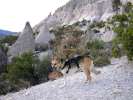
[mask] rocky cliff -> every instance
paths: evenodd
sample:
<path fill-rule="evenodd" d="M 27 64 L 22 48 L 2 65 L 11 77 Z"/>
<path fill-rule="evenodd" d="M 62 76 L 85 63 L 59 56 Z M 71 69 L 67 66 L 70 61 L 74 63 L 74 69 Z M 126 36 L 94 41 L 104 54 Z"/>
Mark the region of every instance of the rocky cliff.
<path fill-rule="evenodd" d="M 48 43 L 51 37 L 49 33 L 49 29 L 52 27 L 54 27 L 62 25 L 71 24 L 78 21 L 82 21 L 84 19 L 92 21 L 93 20 L 99 21 L 102 20 L 106 20 L 114 14 L 112 7 L 112 0 L 70 0 L 67 4 L 57 9 L 53 15 L 51 14 L 49 14 L 49 16 L 38 24 L 33 28 L 34 32 L 39 33 L 39 34 L 36 38 L 36 42 L 39 43 Z M 128 1 L 133 2 L 133 0 L 121 0 L 122 3 L 126 3 Z"/>
<path fill-rule="evenodd" d="M 33 35 L 33 32 L 31 27 L 29 23 L 27 22 L 25 27 L 23 31 L 19 36 L 19 37 L 15 43 L 11 46 L 8 52 L 9 57 L 10 56 L 14 56 L 12 57 L 20 55 L 26 52 L 34 51 L 35 47 L 35 43 Z"/>
<path fill-rule="evenodd" d="M 103 20 L 107 19 L 105 17 L 112 15 L 113 11 L 112 13 L 112 4 L 111 0 L 72 0 L 69 2 L 64 6 L 57 9 L 53 15 L 50 14 L 47 18 L 34 27 L 34 31 L 37 32 L 39 32 L 39 34 L 36 39 L 36 42 L 43 43 L 47 43 L 50 38 L 49 31 L 49 30 L 51 27 L 55 27 L 63 24 L 70 24 L 84 19 L 91 20 Z"/>

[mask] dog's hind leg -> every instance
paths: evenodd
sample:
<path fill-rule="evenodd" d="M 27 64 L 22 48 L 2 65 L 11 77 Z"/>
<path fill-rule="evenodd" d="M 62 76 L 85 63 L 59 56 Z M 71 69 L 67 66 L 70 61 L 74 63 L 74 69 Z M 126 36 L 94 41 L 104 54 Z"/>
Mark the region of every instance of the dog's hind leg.
<path fill-rule="evenodd" d="M 82 72 L 82 70 L 80 66 L 79 67 L 79 63 L 76 63 L 77 69 L 76 73 L 77 72 Z"/>
<path fill-rule="evenodd" d="M 83 70 L 86 76 L 86 81 L 89 81 L 87 80 L 91 81 L 91 72 L 89 66 L 88 68 L 84 66 Z"/>
<path fill-rule="evenodd" d="M 79 64 L 80 63 L 76 62 L 76 65 L 78 69 L 80 68 Z"/>
<path fill-rule="evenodd" d="M 89 80 L 90 82 L 92 78 L 91 77 L 91 72 L 89 68 L 87 71 L 87 82 Z"/>

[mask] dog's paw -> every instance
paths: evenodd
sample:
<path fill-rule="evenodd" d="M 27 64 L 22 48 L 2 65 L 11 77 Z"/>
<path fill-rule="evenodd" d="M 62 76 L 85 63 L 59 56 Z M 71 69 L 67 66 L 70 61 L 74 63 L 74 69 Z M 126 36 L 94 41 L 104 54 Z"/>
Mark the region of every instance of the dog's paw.
<path fill-rule="evenodd" d="M 66 71 L 67 75 L 69 71 Z"/>

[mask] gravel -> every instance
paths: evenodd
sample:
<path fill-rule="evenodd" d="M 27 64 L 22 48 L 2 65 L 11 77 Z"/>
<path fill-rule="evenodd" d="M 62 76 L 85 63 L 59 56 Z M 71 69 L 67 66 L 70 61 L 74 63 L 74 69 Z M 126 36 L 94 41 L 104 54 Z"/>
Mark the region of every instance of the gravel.
<path fill-rule="evenodd" d="M 126 57 L 123 57 L 119 59 L 113 59 L 112 61 L 112 65 L 106 66 L 102 68 L 97 69 L 102 71 L 101 72 L 99 75 L 96 75 L 92 74 L 92 78 L 93 77 L 91 82 L 85 82 L 85 77 L 82 71 L 75 74 L 64 76 L 64 77 L 54 81 L 50 81 L 46 83 L 45 83 L 32 87 L 28 89 L 22 90 L 20 92 L 14 93 L 10 93 L 4 96 L 2 96 L 1 95 L 0 100 L 133 100 L 133 64 L 131 63 L 127 63 Z"/>

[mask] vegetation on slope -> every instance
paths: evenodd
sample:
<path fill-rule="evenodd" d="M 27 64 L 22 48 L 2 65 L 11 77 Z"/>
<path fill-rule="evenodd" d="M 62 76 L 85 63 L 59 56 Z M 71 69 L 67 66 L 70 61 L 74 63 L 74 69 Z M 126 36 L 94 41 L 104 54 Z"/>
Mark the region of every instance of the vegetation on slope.
<path fill-rule="evenodd" d="M 59 27 L 55 29 L 52 29 L 51 32 L 55 34 L 55 39 L 50 41 L 51 47 L 53 50 L 55 55 L 56 55 L 60 58 L 65 60 L 74 56 L 77 54 L 81 55 L 89 52 L 93 59 L 96 66 L 103 66 L 109 64 L 110 64 L 111 53 L 110 49 L 106 45 L 109 43 L 105 43 L 101 40 L 85 40 L 83 36 L 86 36 L 86 32 L 81 30 L 78 26 L 82 24 L 80 22 L 74 23 L 76 24 L 65 26 Z M 48 67 L 50 66 L 50 61 L 48 58 L 44 58 L 44 60 L 39 62 L 38 58 L 31 53 L 26 53 L 22 55 L 14 58 L 12 62 L 8 66 L 6 71 L 0 75 L 0 94 L 5 94 L 12 91 L 17 91 L 23 88 L 29 87 L 29 86 L 33 85 L 47 81 L 47 76 L 49 71 Z M 112 17 L 111 24 L 113 26 L 113 30 L 118 34 L 111 44 L 112 45 L 113 43 L 113 47 L 111 47 L 112 51 L 112 56 L 117 57 L 119 57 L 125 54 L 128 56 L 129 60 L 133 60 L 133 10 L 133 6 L 132 4 L 128 2 L 127 4 L 123 6 L 124 8 L 124 13 L 122 14 L 118 14 Z M 7 51 L 3 44 L 6 43 L 12 44 L 18 38 L 16 37 L 7 37 L 5 38 L 0 40 L 1 46 L 1 48 L 5 51 Z M 89 27 L 91 32 L 93 28 L 103 28 L 107 22 L 94 22 Z M 114 5 L 113 5 L 115 10 L 118 10 L 120 4 L 119 0 L 114 0 Z M 85 19 L 82 23 L 83 24 L 81 25 L 86 25 Z M 82 43 L 82 41 L 87 41 L 87 42 Z M 39 46 L 39 49 L 43 47 Z"/>
<path fill-rule="evenodd" d="M 12 63 L 9 64 L 7 69 L 4 74 L 3 72 L 0 76 L 0 94 L 6 94 L 7 92 L 16 91 L 21 90 L 19 89 L 30 87 L 30 86 L 44 82 L 46 82 L 48 80 L 47 77 L 49 71 L 48 68 L 50 64 L 50 60 L 49 62 L 48 58 L 44 58 L 44 60 L 43 61 L 39 61 L 37 57 L 36 57 L 31 53 L 24 53 L 23 55 L 13 58 L 13 59 Z"/>
<path fill-rule="evenodd" d="M 123 49 L 128 57 L 130 59 L 128 60 L 133 60 L 133 12 L 132 14 L 133 10 L 133 5 L 129 2 L 125 5 L 124 6 L 125 10 L 123 14 L 119 14 L 115 15 L 112 19 L 112 23 L 114 27 L 113 26 L 113 30 L 117 33 L 116 39 L 115 37 L 114 41 L 116 45 L 120 45 L 121 44 Z"/>

